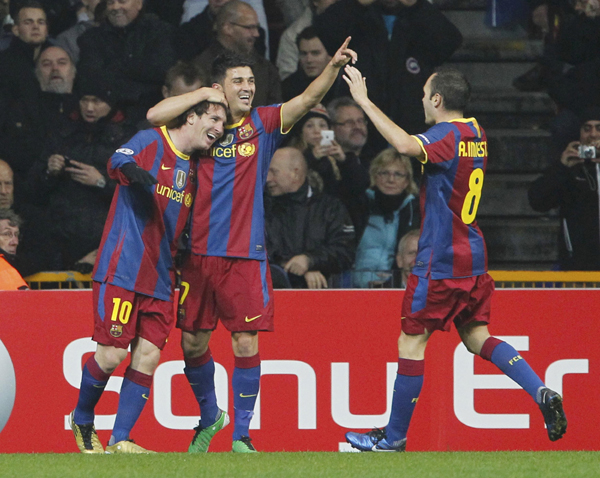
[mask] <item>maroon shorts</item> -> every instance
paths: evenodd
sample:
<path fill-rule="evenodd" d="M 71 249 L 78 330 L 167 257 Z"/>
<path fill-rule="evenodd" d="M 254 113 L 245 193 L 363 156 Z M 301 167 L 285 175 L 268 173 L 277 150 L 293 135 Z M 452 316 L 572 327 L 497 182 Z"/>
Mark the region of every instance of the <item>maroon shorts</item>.
<path fill-rule="evenodd" d="M 409 277 L 402 306 L 402 330 L 408 334 L 423 334 L 426 328 L 430 333 L 436 330 L 450 331 L 452 321 L 459 328 L 473 322 L 480 322 L 489 323 L 491 298 L 495 289 L 493 279 L 486 273 L 481 275 L 467 278 L 433 280 L 416 276 L 412 273 Z"/>
<path fill-rule="evenodd" d="M 94 320 L 95 326 L 93 340 L 101 344 L 126 349 L 136 336 L 142 337 L 155 345 L 162 350 L 174 324 L 174 309 L 173 303 L 133 292 L 114 285 L 93 281 Z"/>
<path fill-rule="evenodd" d="M 185 259 L 181 274 L 181 283 L 177 327 L 186 331 L 215 330 L 219 319 L 230 332 L 255 331 L 273 331 L 273 290 L 268 262 L 250 259 L 204 256 L 191 254 Z"/>

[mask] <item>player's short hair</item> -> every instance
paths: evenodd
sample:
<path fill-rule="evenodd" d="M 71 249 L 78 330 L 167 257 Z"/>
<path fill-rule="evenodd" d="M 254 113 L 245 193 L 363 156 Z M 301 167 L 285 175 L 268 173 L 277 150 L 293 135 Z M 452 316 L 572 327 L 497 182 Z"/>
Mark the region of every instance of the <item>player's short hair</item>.
<path fill-rule="evenodd" d="M 337 113 L 340 108 L 345 107 L 354 107 L 362 111 L 363 111 L 359 104 L 352 98 L 348 96 L 344 96 L 333 99 L 327 106 L 327 110 L 331 119 L 332 123 L 337 123 Z"/>
<path fill-rule="evenodd" d="M 405 190 L 407 193 L 414 194 L 418 194 L 418 187 L 414 179 L 414 174 L 411 162 L 410 157 L 399 153 L 395 148 L 387 148 L 380 152 L 371 162 L 369 170 L 371 187 L 374 187 L 376 183 L 376 179 L 378 172 L 390 164 L 397 162 L 401 163 L 407 171 L 408 177 L 408 184 Z"/>
<path fill-rule="evenodd" d="M 437 93 L 443 98 L 443 106 L 446 111 L 455 111 L 464 112 L 471 96 L 471 87 L 467 79 L 463 73 L 455 69 L 446 67 L 439 67 L 434 72 L 435 76 L 431 80 L 431 97 Z"/>
<path fill-rule="evenodd" d="M 166 87 L 170 90 L 177 79 L 181 78 L 186 85 L 190 86 L 199 81 L 202 86 L 206 85 L 206 74 L 200 67 L 195 64 L 183 61 L 180 60 L 167 71 L 164 83 Z"/>
<path fill-rule="evenodd" d="M 21 10 L 26 8 L 39 9 L 43 11 L 47 15 L 46 9 L 44 5 L 41 1 L 37 0 L 19 0 L 15 1 L 13 0 L 9 5 L 10 14 L 16 25 L 19 21 L 19 14 Z"/>
<path fill-rule="evenodd" d="M 303 40 L 310 40 L 314 38 L 319 38 L 318 33 L 315 27 L 311 25 L 307 27 L 300 32 L 296 38 L 296 45 L 299 49 L 300 41 Z"/>
<path fill-rule="evenodd" d="M 253 68 L 254 64 L 250 58 L 231 51 L 224 52 L 226 53 L 221 54 L 214 59 L 211 70 L 211 79 L 212 83 L 222 84 L 229 69 L 241 67 L 248 67 Z"/>
<path fill-rule="evenodd" d="M 186 123 L 187 119 L 190 114 L 195 113 L 199 117 L 208 112 L 211 105 L 217 105 L 224 108 L 226 110 L 225 106 L 221 103 L 207 101 L 203 101 L 190 108 L 185 112 L 180 115 L 176 118 L 171 121 L 167 126 L 171 129 L 177 129 L 182 127 Z"/>
<path fill-rule="evenodd" d="M 0 221 L 4 220 L 8 220 L 9 225 L 13 227 L 21 227 L 23 222 L 21 218 L 11 209 L 0 209 Z"/>
<path fill-rule="evenodd" d="M 409 231 L 400 239 L 400 240 L 398 244 L 397 251 L 397 255 L 399 255 L 403 254 L 406 249 L 407 245 L 409 239 L 413 237 L 419 238 L 420 234 L 420 230 L 418 229 L 413 229 Z"/>

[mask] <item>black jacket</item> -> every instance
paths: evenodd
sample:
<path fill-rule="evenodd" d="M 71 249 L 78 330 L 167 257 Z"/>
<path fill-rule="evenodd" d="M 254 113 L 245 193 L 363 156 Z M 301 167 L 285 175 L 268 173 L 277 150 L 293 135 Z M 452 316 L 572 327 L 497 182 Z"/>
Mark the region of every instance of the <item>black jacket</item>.
<path fill-rule="evenodd" d="M 343 204 L 337 199 L 328 195 L 315 193 L 307 182 L 296 192 L 265 199 L 266 216 L 267 250 L 270 262 L 282 266 L 294 256 L 301 254 L 308 255 L 310 262 L 309 270 L 319 270 L 325 277 L 349 269 L 352 265 L 355 253 L 355 234 L 350 218 Z"/>
<path fill-rule="evenodd" d="M 136 131 L 134 127 L 125 124 L 120 112 L 101 119 L 96 123 L 88 123 L 79 118 L 71 121 L 68 127 L 62 130 L 46 148 L 40 159 L 33 167 L 30 175 L 35 198 L 44 208 L 51 221 L 48 237 L 58 241 L 57 248 L 61 249 L 65 258 L 63 267 L 67 267 L 99 246 L 100 241 L 116 183 L 108 177 L 107 170 L 108 161 L 116 149 L 130 138 Z M 70 175 L 64 172 L 56 176 L 49 176 L 46 172 L 49 157 L 53 154 L 59 154 L 95 167 L 106 179 L 106 187 L 101 187 L 84 185 L 71 179 Z"/>
<path fill-rule="evenodd" d="M 542 176 L 535 180 L 531 185 L 528 192 L 529 202 L 532 208 L 537 211 L 545 212 L 558 207 L 561 224 L 558 240 L 559 264 L 561 270 L 600 270 L 600 244 L 598 174 L 596 165 L 579 165 L 568 168 L 559 161 L 547 169 Z"/>
<path fill-rule="evenodd" d="M 78 77 L 84 80 L 94 80 L 108 86 L 115 100 L 128 105 L 127 114 L 128 119 L 135 123 L 144 118 L 147 110 L 162 99 L 161 90 L 167 70 L 175 63 L 176 58 L 173 46 L 173 37 L 174 27 L 150 14 L 142 14 L 126 27 L 118 28 L 106 21 L 99 26 L 88 30 L 79 37 L 80 57 L 78 65 Z"/>
<path fill-rule="evenodd" d="M 390 116 L 392 120 L 412 134 L 422 132 L 425 128 L 422 104 L 423 86 L 435 68 L 447 60 L 461 44 L 462 36 L 458 29 L 433 5 L 426 0 L 418 0 L 414 6 L 399 8 L 395 13 L 396 19 L 390 41 L 379 5 L 362 6 L 357 0 L 339 0 L 314 19 L 314 25 L 329 54 L 333 55 L 347 37 L 353 36 L 349 46 L 358 53 L 357 67 L 367 79 L 371 99 Z"/>

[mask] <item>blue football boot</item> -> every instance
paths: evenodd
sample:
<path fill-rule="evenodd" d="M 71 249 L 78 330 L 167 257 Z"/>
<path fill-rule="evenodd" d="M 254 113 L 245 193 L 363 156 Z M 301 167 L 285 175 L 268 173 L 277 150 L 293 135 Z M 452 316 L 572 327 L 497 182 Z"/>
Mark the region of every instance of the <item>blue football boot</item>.
<path fill-rule="evenodd" d="M 376 428 L 371 431 L 366 433 L 347 432 L 345 436 L 346 440 L 352 447 L 362 451 L 389 452 L 401 452 L 405 451 L 406 445 L 406 438 L 393 442 L 388 442 L 385 429 Z"/>

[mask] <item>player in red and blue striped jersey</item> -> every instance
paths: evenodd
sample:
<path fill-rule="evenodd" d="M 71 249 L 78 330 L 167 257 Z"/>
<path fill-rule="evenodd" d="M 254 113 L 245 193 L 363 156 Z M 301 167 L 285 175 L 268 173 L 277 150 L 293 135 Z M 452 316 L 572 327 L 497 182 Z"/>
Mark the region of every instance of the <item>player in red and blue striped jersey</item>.
<path fill-rule="evenodd" d="M 297 121 L 321 101 L 337 77 L 340 68 L 350 60 L 356 61 L 356 53 L 348 49 L 349 37 L 336 53 L 320 76 L 299 96 L 282 105 L 252 108 L 255 86 L 252 64 L 242 57 L 227 54 L 214 60 L 212 72 L 214 87 L 223 90 L 230 108 L 231 122 L 226 128 L 223 138 L 212 148 L 209 155 L 199 158 L 198 189 L 191 221 L 191 253 L 182 267 L 182 287 L 177 327 L 182 328 L 182 345 L 186 366 L 184 370 L 201 409 L 201 420 L 189 448 L 189 452 L 206 452 L 213 435 L 229 423 L 228 414 L 217 407 L 214 385 L 214 363 L 209 346 L 210 337 L 219 320 L 231 332 L 235 364 L 232 380 L 235 415 L 232 451 L 246 453 L 256 452 L 249 439 L 249 427 L 259 389 L 260 377 L 260 361 L 257 331 L 273 331 L 273 291 L 265 249 L 263 193 L 271 158 L 287 132 Z M 149 111 L 147 117 L 154 124 L 164 124 L 196 101 L 196 92 L 164 100 Z"/>
<path fill-rule="evenodd" d="M 78 403 L 70 418 L 78 447 L 82 453 L 105 453 L 94 429 L 94 409 L 113 371 L 127 356 L 127 347 L 132 346 L 131 362 L 123 380 L 116 420 L 106 453 L 147 453 L 145 449 L 133 443 L 128 437 L 148 398 L 153 375 L 174 322 L 173 299 L 175 280 L 173 259 L 178 247 L 178 240 L 187 222 L 195 193 L 196 160 L 191 155 L 197 151 L 208 149 L 222 134 L 226 115 L 224 95 L 216 90 L 205 88 L 203 101 L 187 109 L 170 126 L 141 131 L 113 154 L 108 165 L 109 176 L 118 182 L 105 227 L 93 275 L 94 329 L 93 339 L 98 343 L 96 353 L 88 359 L 83 370 Z"/>
<path fill-rule="evenodd" d="M 409 423 L 423 383 L 425 349 L 430 335 L 436 330 L 449 331 L 453 322 L 468 350 L 490 361 L 528 392 L 542 411 L 550 440 L 557 440 L 565 434 L 567 423 L 559 394 L 547 388 L 527 363 L 512 346 L 490 335 L 488 328 L 494 283 L 487 271 L 487 257 L 484 239 L 476 221 L 487 161 L 487 141 L 485 133 L 474 118 L 462 117 L 470 95 L 470 85 L 460 72 L 450 69 L 438 69 L 427 81 L 424 87 L 423 105 L 427 124 L 434 125 L 423 134 L 411 136 L 385 116 L 368 98 L 365 79 L 356 68 L 347 65 L 344 78 L 353 96 L 388 142 L 401 153 L 417 158 L 424 166 L 420 197 L 422 222 L 416 264 L 409 278 L 402 306 L 402 329 L 399 341 L 399 358 L 390 418 L 387 427 L 366 433 L 347 432 L 346 439 L 353 447 L 363 451 L 404 451 Z"/>

